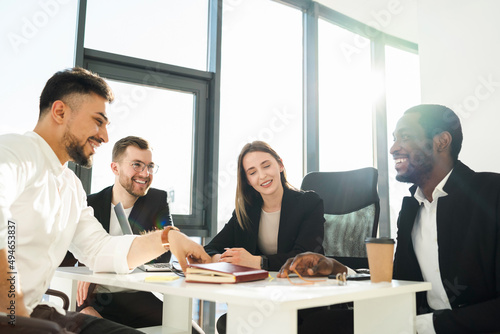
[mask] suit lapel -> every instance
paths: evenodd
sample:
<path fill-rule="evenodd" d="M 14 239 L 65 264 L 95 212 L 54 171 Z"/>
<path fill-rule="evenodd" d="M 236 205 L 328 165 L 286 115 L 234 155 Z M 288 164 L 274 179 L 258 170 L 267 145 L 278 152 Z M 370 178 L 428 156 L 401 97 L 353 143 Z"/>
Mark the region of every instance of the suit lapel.
<path fill-rule="evenodd" d="M 110 221 L 112 194 L 112 186 L 106 189 L 104 193 L 104 197 L 102 203 L 101 201 L 100 209 L 100 213 L 99 214 L 101 218 L 100 221 L 106 231 L 109 233 L 110 225 Z"/>
<path fill-rule="evenodd" d="M 398 240 L 395 260 L 394 265 L 394 270 L 395 278 L 407 280 L 423 280 L 419 265 L 414 250 L 411 235 L 417 213 L 420 207 L 418 201 L 413 197 L 405 197 L 403 200 L 402 207 L 398 223 Z"/>
<path fill-rule="evenodd" d="M 291 191 L 284 187 L 284 191 L 282 201 L 280 214 L 280 218 L 278 234 L 277 249 L 279 254 L 284 251 L 280 248 L 286 245 L 287 241 L 293 239 L 289 235 L 289 231 L 286 227 L 286 224 L 283 222 L 290 221 L 288 217 L 289 215 L 289 208 L 293 207 L 292 202 L 293 204 L 294 198 Z"/>
<path fill-rule="evenodd" d="M 138 198 L 134 204 L 134 205 L 128 219 L 134 234 L 140 234 L 145 231 L 145 227 L 141 225 L 141 221 L 145 219 L 147 215 L 146 216 L 146 212 L 144 212 L 145 200 L 146 195 Z"/>
<path fill-rule="evenodd" d="M 437 216 L 437 230 L 439 253 L 439 266 L 442 277 L 450 277 L 450 273 L 449 260 L 456 257 L 457 241 L 461 240 L 457 234 L 461 234 L 460 230 L 466 226 L 460 226 L 460 222 L 464 221 L 463 216 L 469 213 L 462 211 L 468 209 L 460 205 L 465 195 L 474 197 L 469 186 L 470 178 L 472 171 L 466 166 L 459 161 L 455 165 L 453 170 L 448 180 L 443 189 L 448 195 L 438 199 Z"/>

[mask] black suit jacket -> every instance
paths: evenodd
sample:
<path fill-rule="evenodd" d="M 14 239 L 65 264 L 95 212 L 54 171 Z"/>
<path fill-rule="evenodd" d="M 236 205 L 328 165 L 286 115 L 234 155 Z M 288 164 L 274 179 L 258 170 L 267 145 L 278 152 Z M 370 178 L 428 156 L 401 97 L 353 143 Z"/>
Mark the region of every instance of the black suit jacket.
<path fill-rule="evenodd" d="M 147 195 L 138 198 L 133 207 L 128 219 L 134 234 L 139 234 L 146 231 L 151 231 L 155 229 L 163 229 L 165 226 L 172 225 L 172 219 L 167 200 L 167 192 L 153 188 L 149 188 Z M 93 207 L 95 216 L 103 226 L 105 230 L 109 233 L 111 209 L 112 191 L 113 186 L 110 186 L 97 193 L 87 196 L 87 202 L 89 206 Z M 169 262 L 171 252 L 167 252 L 154 261 L 157 262 Z"/>
<path fill-rule="evenodd" d="M 287 259 L 303 252 L 311 251 L 323 254 L 324 218 L 323 200 L 315 193 L 310 191 L 306 192 L 292 190 L 285 187 L 282 201 L 278 237 L 278 254 L 268 255 L 268 269 L 274 271 L 280 269 Z M 205 248 L 206 251 L 210 256 L 223 253 L 225 248 L 242 247 L 254 255 L 263 255 L 258 246 L 258 234 L 261 211 L 261 205 L 249 208 L 248 213 L 251 225 L 249 230 L 244 230 L 240 227 L 234 211 L 230 220 Z"/>
<path fill-rule="evenodd" d="M 500 332 L 500 174 L 490 173 L 476 173 L 460 162 L 457 162 L 444 188 L 449 196 L 439 198 L 437 210 L 437 229 L 441 278 L 453 310 L 431 310 L 428 305 L 425 292 L 417 295 L 417 313 L 434 312 L 434 326 L 437 333 L 479 333 Z M 415 197 L 405 197 L 398 221 L 398 241 L 394 263 L 394 278 L 406 280 L 422 281 L 423 277 L 412 244 L 411 233 L 419 205 Z M 414 185 L 410 190 L 414 194 L 417 189 Z"/>

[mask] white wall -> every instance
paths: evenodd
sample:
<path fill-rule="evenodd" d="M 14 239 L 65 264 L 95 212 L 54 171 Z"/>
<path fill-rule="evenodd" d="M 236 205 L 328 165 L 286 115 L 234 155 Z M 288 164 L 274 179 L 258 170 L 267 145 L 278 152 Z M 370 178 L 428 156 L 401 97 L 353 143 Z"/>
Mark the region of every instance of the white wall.
<path fill-rule="evenodd" d="M 500 70 L 500 21 L 497 16 L 500 11 L 500 0 L 418 0 L 418 33 L 421 74 L 421 82 L 422 102 L 443 104 L 453 109 L 461 118 L 464 135 L 464 142 L 460 159 L 477 171 L 491 171 L 500 172 L 500 152 L 499 148 L 500 138 Z"/>

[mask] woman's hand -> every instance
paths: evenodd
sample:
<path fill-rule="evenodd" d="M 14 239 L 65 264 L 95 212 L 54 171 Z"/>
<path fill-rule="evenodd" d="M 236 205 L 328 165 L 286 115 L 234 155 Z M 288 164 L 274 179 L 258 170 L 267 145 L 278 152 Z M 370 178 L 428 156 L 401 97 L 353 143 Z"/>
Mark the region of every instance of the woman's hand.
<path fill-rule="evenodd" d="M 226 248 L 226 250 L 220 257 L 219 262 L 224 262 L 255 268 L 259 269 L 261 268 L 260 264 L 261 260 L 261 256 L 255 256 L 249 253 L 246 249 L 242 248 Z"/>

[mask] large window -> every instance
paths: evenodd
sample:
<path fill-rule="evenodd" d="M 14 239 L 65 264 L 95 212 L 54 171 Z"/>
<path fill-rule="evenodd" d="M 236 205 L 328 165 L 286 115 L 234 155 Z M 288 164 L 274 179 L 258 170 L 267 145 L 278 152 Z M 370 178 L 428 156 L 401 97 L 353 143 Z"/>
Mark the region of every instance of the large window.
<path fill-rule="evenodd" d="M 213 194 L 213 179 L 217 179 L 216 167 L 218 124 L 218 110 L 215 104 L 217 91 L 217 56 L 217 28 L 220 24 L 220 7 L 208 0 L 164 1 L 153 0 L 146 2 L 112 0 L 104 2 L 93 0 L 80 0 L 79 16 L 76 46 L 76 65 L 92 70 L 108 80 L 116 95 L 116 100 L 109 108 L 111 124 L 109 128 L 110 142 L 97 159 L 91 173 L 77 166 L 74 167 L 88 192 L 96 192 L 113 183 L 114 179 L 109 167 L 112 147 L 117 140 L 129 135 L 135 135 L 147 139 L 153 147 L 153 159 L 161 167 L 154 177 L 153 187 L 168 191 L 174 222 L 188 234 L 194 236 L 210 236 L 215 227 L 216 207 L 216 198 Z"/>
<path fill-rule="evenodd" d="M 54 2 L 51 6 L 47 6 L 36 0 L 21 1 L 9 0 L 2 0 L 0 4 L 0 30 L 2 38 L 0 38 L 0 63 L 1 70 L 0 91 L 1 111 L 0 134 L 9 133 L 23 133 L 34 128 L 38 119 L 39 111 L 39 97 L 46 82 L 55 72 L 73 66 L 76 20 L 76 1 Z"/>
<path fill-rule="evenodd" d="M 94 160 L 91 192 L 96 192 L 114 183 L 114 175 L 111 171 L 110 166 L 113 145 L 117 140 L 130 135 L 139 136 L 149 141 L 153 149 L 153 161 L 161 167 L 153 177 L 153 187 L 167 191 L 169 195 L 171 213 L 176 214 L 191 214 L 191 181 L 193 172 L 191 156 L 193 155 L 193 119 L 195 96 L 191 93 L 182 92 L 108 80 L 116 96 L 116 100 L 110 106 L 108 113 L 111 123 L 108 128 L 109 143 L 101 147 Z"/>
<path fill-rule="evenodd" d="M 372 98 L 373 90 L 371 70 L 371 55 L 370 40 L 326 21 L 319 19 L 319 52 L 318 50 L 319 66 L 319 166 L 321 171 L 341 171 L 373 166 L 373 139 Z M 355 46 L 352 41 L 360 41 Z"/>
<path fill-rule="evenodd" d="M 388 46 L 385 48 L 386 68 L 386 86 L 388 145 L 389 150 L 393 143 L 393 132 L 399 119 L 405 110 L 420 103 L 420 72 L 418 55 L 413 53 L 392 47 Z M 392 237 L 396 237 L 397 228 L 396 224 L 398 215 L 401 207 L 403 197 L 410 195 L 408 190 L 410 184 L 398 182 L 395 178 L 396 174 L 393 158 L 389 154 L 389 190 L 391 231 Z"/>
<path fill-rule="evenodd" d="M 87 48 L 180 66 L 202 70 L 207 70 L 207 54 L 208 0 L 189 0 L 175 1 L 153 0 L 144 1 L 128 0 L 89 0 L 87 7 L 87 22 L 85 32 L 85 47 Z"/>
<path fill-rule="evenodd" d="M 240 151 L 244 144 L 256 140 L 266 141 L 275 149 L 282 158 L 291 184 L 299 188 L 302 177 L 302 41 L 302 14 L 299 10 L 267 0 L 225 2 L 222 39 L 221 100 L 218 202 L 218 217 L 219 229 L 228 221 L 234 208 L 237 159 Z"/>

